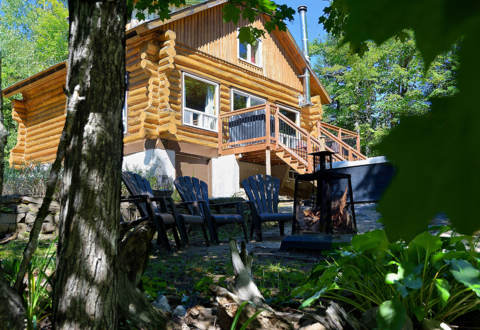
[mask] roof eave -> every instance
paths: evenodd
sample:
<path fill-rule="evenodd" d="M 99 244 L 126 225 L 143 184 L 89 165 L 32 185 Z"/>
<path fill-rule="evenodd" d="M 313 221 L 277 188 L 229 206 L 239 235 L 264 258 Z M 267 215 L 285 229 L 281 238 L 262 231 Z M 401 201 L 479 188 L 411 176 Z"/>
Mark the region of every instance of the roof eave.
<path fill-rule="evenodd" d="M 29 77 L 17 82 L 1 91 L 4 97 L 9 97 L 22 92 L 23 88 L 35 82 L 63 69 L 66 68 L 66 61 L 63 61 L 52 66 Z"/>

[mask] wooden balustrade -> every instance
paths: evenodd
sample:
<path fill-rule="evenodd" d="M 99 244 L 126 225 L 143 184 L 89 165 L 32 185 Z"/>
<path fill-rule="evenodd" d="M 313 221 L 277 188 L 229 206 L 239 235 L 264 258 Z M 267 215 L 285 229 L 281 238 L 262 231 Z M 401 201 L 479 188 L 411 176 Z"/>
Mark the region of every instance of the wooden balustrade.
<path fill-rule="evenodd" d="M 223 155 L 244 153 L 256 151 L 267 150 L 283 153 L 288 153 L 289 156 L 282 158 L 284 161 L 299 164 L 308 172 L 314 171 L 313 164 L 313 158 L 309 153 L 326 150 L 339 152 L 333 155 L 335 161 L 366 159 L 359 151 L 359 137 L 353 132 L 339 128 L 332 125 L 323 123 L 318 125 L 319 133 L 319 138 L 315 138 L 307 131 L 282 114 L 274 104 L 267 103 L 261 105 L 220 114 L 218 122 L 218 134 L 219 154 Z M 351 138 L 355 137 L 357 145 L 353 148 L 341 139 L 345 136 Z M 337 135 L 332 134 L 333 129 Z"/>

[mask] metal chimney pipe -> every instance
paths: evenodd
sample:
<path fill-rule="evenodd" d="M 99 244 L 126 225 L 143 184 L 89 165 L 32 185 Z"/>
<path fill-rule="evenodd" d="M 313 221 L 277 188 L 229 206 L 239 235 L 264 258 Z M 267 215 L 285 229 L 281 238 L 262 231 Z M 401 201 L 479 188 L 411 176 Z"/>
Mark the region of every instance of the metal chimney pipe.
<path fill-rule="evenodd" d="M 302 45 L 304 55 L 308 63 L 310 63 L 309 51 L 308 50 L 308 42 L 307 25 L 306 18 L 307 6 L 298 6 L 298 12 L 300 16 L 301 25 Z M 304 81 L 304 104 L 307 105 L 311 104 L 310 81 L 310 74 L 307 66 L 303 75 Z"/>

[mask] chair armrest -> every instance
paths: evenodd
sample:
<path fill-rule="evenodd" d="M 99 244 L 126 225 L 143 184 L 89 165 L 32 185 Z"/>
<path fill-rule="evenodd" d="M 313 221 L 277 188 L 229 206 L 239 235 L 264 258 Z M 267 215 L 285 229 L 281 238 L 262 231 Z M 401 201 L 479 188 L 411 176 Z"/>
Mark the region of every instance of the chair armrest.
<path fill-rule="evenodd" d="M 204 200 L 199 200 L 197 201 L 185 201 L 174 203 L 174 206 L 181 206 L 185 207 L 192 206 L 195 210 L 192 212 L 189 208 L 188 211 L 194 215 L 202 215 L 201 209 L 205 210 L 205 212 L 208 212 L 207 202 Z"/>
<path fill-rule="evenodd" d="M 233 201 L 231 202 L 213 203 L 210 204 L 211 207 L 230 206 L 236 206 L 240 204 L 244 204 L 250 202 L 248 201 Z"/>
<path fill-rule="evenodd" d="M 207 202 L 204 200 L 200 200 L 196 201 L 184 201 L 175 203 L 175 204 L 180 205 L 188 205 L 197 203 L 200 204 L 205 204 L 206 206 Z"/>
<path fill-rule="evenodd" d="M 131 195 L 133 196 L 125 197 L 122 196 L 120 202 L 145 202 L 147 201 L 149 196 L 147 195 Z"/>

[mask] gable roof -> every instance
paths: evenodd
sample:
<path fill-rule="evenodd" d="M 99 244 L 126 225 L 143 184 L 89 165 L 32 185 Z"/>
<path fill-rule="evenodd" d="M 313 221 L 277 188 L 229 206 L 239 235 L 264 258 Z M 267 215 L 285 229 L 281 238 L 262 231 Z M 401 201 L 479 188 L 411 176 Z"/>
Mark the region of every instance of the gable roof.
<path fill-rule="evenodd" d="M 310 80 L 312 92 L 316 94 L 320 95 L 322 104 L 327 104 L 331 103 L 331 99 L 321 82 L 302 52 L 288 29 L 285 31 L 276 30 L 272 32 L 283 45 L 286 51 L 287 51 L 299 74 L 303 74 L 306 68 L 310 73 Z M 208 0 L 202 3 L 179 9 L 173 12 L 170 18 L 165 20 L 156 19 L 142 23 L 126 31 L 127 38 L 131 36 L 140 35 L 159 29 L 166 24 L 191 16 L 208 9 L 225 3 L 229 0 Z M 5 88 L 2 92 L 6 98 L 22 91 L 26 86 L 51 74 L 65 68 L 66 60 L 53 66 L 45 70 Z"/>
<path fill-rule="evenodd" d="M 330 97 L 306 58 L 290 32 L 288 29 L 285 31 L 276 30 L 272 32 L 283 44 L 284 48 L 289 52 L 290 57 L 297 69 L 299 74 L 304 74 L 305 69 L 307 68 L 310 74 L 310 80 L 312 91 L 319 95 L 320 95 L 322 104 L 328 104 L 332 101 Z M 180 9 L 171 14 L 170 18 L 166 20 L 155 19 L 138 25 L 129 30 L 128 34 L 135 33 L 140 35 L 153 31 L 151 30 L 161 29 L 162 26 L 193 15 L 216 6 L 226 3 L 229 0 L 208 0 L 202 3 Z"/>

